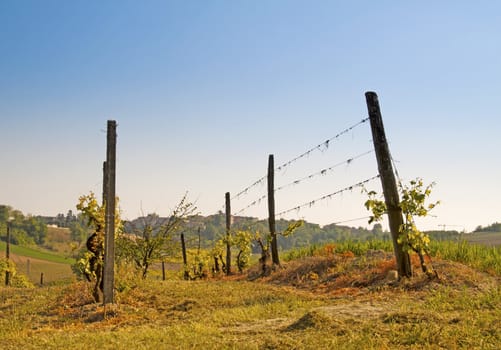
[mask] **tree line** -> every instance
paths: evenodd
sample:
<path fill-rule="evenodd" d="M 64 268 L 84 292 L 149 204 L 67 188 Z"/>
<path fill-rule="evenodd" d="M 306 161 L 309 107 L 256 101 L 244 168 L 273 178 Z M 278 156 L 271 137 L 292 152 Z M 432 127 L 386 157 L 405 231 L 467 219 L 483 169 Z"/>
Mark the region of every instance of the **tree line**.
<path fill-rule="evenodd" d="M 7 205 L 0 205 L 0 232 L 2 232 L 1 238 L 4 242 L 6 238 L 5 234 L 7 230 L 7 225 L 10 225 L 10 243 L 18 245 L 43 245 L 47 236 L 47 226 L 45 220 L 40 216 L 24 215 L 21 211 L 13 209 L 13 208 Z"/>
<path fill-rule="evenodd" d="M 383 239 L 390 239 L 389 233 L 382 230 L 381 224 L 375 224 L 372 229 L 368 229 L 361 227 L 352 227 L 333 224 L 322 226 L 304 221 L 303 225 L 295 230 L 295 234 L 288 237 L 278 236 L 278 246 L 281 251 L 285 250 L 312 245 L 344 240 L 363 241 L 374 238 Z M 187 218 L 183 228 L 183 232 L 188 241 L 198 246 L 199 239 L 201 248 L 209 248 L 213 247 L 215 243 L 226 235 L 225 214 L 221 212 L 207 216 L 195 215 Z M 265 218 L 261 220 L 255 217 L 235 216 L 233 218 L 232 230 L 236 232 L 241 231 L 246 231 L 257 232 L 264 234 L 269 231 L 268 222 Z M 140 228 L 146 223 L 154 224 L 160 226 L 169 219 L 166 217 L 161 217 L 156 214 L 150 214 L 124 223 L 124 232 L 131 233 Z M 276 221 L 277 231 L 282 232 L 286 230 L 291 224 L 298 220 L 289 220 L 281 219 Z M 253 246 L 253 253 L 258 253 L 259 247 Z"/>

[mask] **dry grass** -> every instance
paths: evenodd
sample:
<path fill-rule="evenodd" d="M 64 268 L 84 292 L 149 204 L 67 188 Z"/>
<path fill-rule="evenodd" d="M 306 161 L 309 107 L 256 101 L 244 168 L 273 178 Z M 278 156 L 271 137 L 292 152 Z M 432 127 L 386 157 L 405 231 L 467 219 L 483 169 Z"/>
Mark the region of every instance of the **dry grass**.
<path fill-rule="evenodd" d="M 287 263 L 267 277 L 248 282 L 246 274 L 201 281 L 170 280 L 166 281 L 127 279 L 128 286 L 116 294 L 117 304 L 106 307 L 92 303 L 89 284 L 81 282 L 32 290 L 0 289 L 0 349 L 57 349 L 61 348 L 142 349 L 319 349 L 327 348 L 352 349 L 472 349 L 477 348 L 496 349 L 501 342 L 501 293 L 498 277 L 483 273 L 459 263 L 442 260 L 433 261 L 440 277 L 431 281 L 415 267 L 416 274 L 412 279 L 397 281 L 386 278 L 395 265 L 390 254 L 372 250 L 363 256 L 329 253 L 324 256 L 305 258 Z"/>

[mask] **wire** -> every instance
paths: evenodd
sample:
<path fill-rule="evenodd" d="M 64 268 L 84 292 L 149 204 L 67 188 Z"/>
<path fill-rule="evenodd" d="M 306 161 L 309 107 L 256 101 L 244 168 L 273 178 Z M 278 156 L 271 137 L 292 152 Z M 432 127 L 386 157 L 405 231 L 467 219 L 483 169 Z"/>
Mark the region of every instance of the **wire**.
<path fill-rule="evenodd" d="M 307 156 L 311 154 L 314 150 L 328 149 L 331 142 L 337 139 L 343 135 L 349 132 L 358 126 L 368 121 L 370 118 L 365 118 L 359 122 L 343 130 L 334 136 L 320 144 L 310 149 L 296 157 L 290 160 L 275 168 L 275 170 L 280 171 L 302 158 Z M 266 175 L 257 180 L 253 183 L 242 190 L 232 197 L 230 199 L 236 199 L 245 194 L 249 192 L 249 190 L 258 185 L 262 183 L 267 177 Z"/>
<path fill-rule="evenodd" d="M 359 221 L 365 219 L 369 219 L 372 217 L 368 216 L 364 216 L 366 217 L 362 217 L 346 220 L 340 221 L 332 223 L 333 225 L 337 225 L 350 222 Z"/>
<path fill-rule="evenodd" d="M 338 195 L 347 191 L 350 191 L 357 187 L 361 187 L 365 184 L 377 178 L 379 178 L 379 174 L 375 176 L 373 176 L 373 177 L 342 189 L 327 195 L 325 195 L 317 199 L 307 202 L 295 207 L 281 212 L 275 215 L 278 216 L 282 216 L 290 212 L 294 211 L 298 211 L 303 208 L 307 206 L 311 207 L 317 203 L 317 202 L 324 201 L 324 200 L 332 198 L 334 196 Z"/>
<path fill-rule="evenodd" d="M 324 175 L 328 172 L 332 171 L 336 168 L 340 166 L 345 164 L 350 165 L 354 160 L 374 152 L 374 150 L 369 150 L 371 151 L 368 151 L 348 159 L 342 162 L 340 162 L 328 168 L 323 169 L 317 172 L 296 180 L 292 182 L 277 188 L 275 191 L 276 192 L 294 185 L 297 185 L 302 182 L 310 179 L 320 175 Z"/>
<path fill-rule="evenodd" d="M 300 159 L 307 156 L 316 150 L 320 150 L 323 148 L 327 149 L 332 141 L 347 133 L 352 130 L 356 127 L 364 123 L 370 119 L 368 118 L 364 118 L 366 119 L 363 119 L 359 122 L 340 132 L 333 137 L 314 147 L 294 158 L 276 168 L 279 171 L 290 165 Z"/>

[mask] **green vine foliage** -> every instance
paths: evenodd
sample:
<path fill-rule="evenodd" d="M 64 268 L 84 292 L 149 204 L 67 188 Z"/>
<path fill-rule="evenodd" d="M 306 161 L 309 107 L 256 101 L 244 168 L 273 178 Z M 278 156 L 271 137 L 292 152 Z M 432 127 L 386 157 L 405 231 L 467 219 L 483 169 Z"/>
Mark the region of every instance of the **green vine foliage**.
<path fill-rule="evenodd" d="M 97 240 L 100 247 L 100 250 L 104 252 L 105 219 L 105 206 L 99 204 L 95 194 L 91 191 L 89 194 L 80 196 L 76 207 L 77 209 L 87 221 L 89 231 L 89 235 L 96 231 L 98 238 Z M 96 277 L 95 271 L 92 271 L 90 261 L 94 254 L 86 249 L 86 247 L 81 247 L 76 263 L 72 267 L 73 272 L 79 277 L 81 278 L 85 275 Z M 120 217 L 119 200 L 117 196 L 115 199 L 115 238 L 123 232 L 123 223 Z M 97 263 L 98 265 L 102 265 L 102 256 L 99 256 Z M 74 245 L 75 250 L 79 248 Z"/>
<path fill-rule="evenodd" d="M 18 273 L 15 263 L 13 261 L 6 259 L 0 259 L 0 276 L 4 277 L 8 271 L 10 275 L 10 286 L 17 288 L 34 288 L 33 283 L 29 281 L 28 277 L 23 274 Z"/>
<path fill-rule="evenodd" d="M 425 186 L 422 179 L 418 178 L 409 182 L 411 183 L 405 186 L 400 184 L 401 199 L 400 203 L 400 207 L 402 211 L 404 222 L 399 229 L 398 243 L 402 246 L 403 249 L 409 252 L 415 252 L 419 257 L 422 270 L 430 277 L 437 276 L 431 265 L 428 265 L 425 260 L 425 256 L 429 257 L 429 251 L 430 239 L 428 235 L 418 229 L 415 221 L 415 217 L 425 217 L 441 202 L 426 203 L 430 196 L 434 183 Z M 365 207 L 372 212 L 372 216 L 370 216 L 369 223 L 380 221 L 387 210 L 385 202 L 377 198 L 377 193 L 374 191 L 366 191 L 369 198 L 365 203 Z"/>

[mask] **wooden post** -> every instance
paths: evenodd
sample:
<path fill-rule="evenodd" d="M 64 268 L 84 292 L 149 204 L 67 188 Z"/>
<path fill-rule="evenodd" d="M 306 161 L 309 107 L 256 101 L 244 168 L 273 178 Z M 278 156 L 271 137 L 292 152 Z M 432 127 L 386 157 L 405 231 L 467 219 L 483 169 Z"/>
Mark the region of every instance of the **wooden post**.
<path fill-rule="evenodd" d="M 184 279 L 187 280 L 189 279 L 189 273 L 187 267 L 187 258 L 185 240 L 184 235 L 185 234 L 181 233 L 182 255 L 183 257 L 184 277 Z"/>
<path fill-rule="evenodd" d="M 274 187 L 274 156 L 269 154 L 268 169 L 268 195 L 269 223 L 269 227 L 271 238 L 271 252 L 273 265 L 280 265 L 277 242 L 276 232 L 275 217 L 275 210 Z"/>
<path fill-rule="evenodd" d="M 116 121 L 112 120 L 108 120 L 107 141 L 106 173 L 105 180 L 106 185 L 105 220 L 105 249 L 104 260 L 103 283 L 103 304 L 114 303 L 114 250 L 115 228 L 115 202 L 116 160 Z"/>
<path fill-rule="evenodd" d="M 162 261 L 162 280 L 165 281 L 166 279 L 165 265 L 165 261 Z"/>
<path fill-rule="evenodd" d="M 389 149 L 386 138 L 377 95 L 375 92 L 365 92 L 366 99 L 369 115 L 374 145 L 383 192 L 387 208 L 387 212 L 393 243 L 399 277 L 412 277 L 412 269 L 409 255 L 398 242 L 398 237 L 400 233 L 400 228 L 403 223 L 402 209 L 400 207 L 400 201 Z"/>
<path fill-rule="evenodd" d="M 10 225 L 11 225 L 10 221 L 7 221 L 7 225 L 6 240 L 6 259 L 9 260 L 10 258 Z"/>
<path fill-rule="evenodd" d="M 227 241 L 226 262 L 226 273 L 227 275 L 231 274 L 231 209 L 230 194 L 228 191 L 225 195 L 225 200 L 226 222 L 226 229 Z"/>
<path fill-rule="evenodd" d="M 102 196 L 102 206 L 105 206 L 106 198 L 106 193 L 108 192 L 107 187 L 108 186 L 107 175 L 106 161 L 104 161 L 103 164 L 103 177 Z"/>
<path fill-rule="evenodd" d="M 7 222 L 6 242 L 6 258 L 8 264 L 10 257 L 10 224 L 11 226 L 10 219 Z M 8 286 L 10 285 L 10 271 L 6 270 L 5 273 L 5 285 Z"/>
<path fill-rule="evenodd" d="M 43 286 L 44 282 L 44 273 L 42 272 L 40 276 L 40 285 Z"/>

